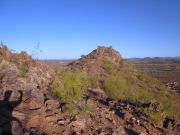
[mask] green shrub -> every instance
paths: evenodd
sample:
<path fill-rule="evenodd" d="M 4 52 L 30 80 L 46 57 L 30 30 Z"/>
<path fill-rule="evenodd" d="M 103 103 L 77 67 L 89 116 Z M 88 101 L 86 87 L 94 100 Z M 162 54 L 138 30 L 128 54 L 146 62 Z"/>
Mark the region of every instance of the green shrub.
<path fill-rule="evenodd" d="M 81 101 L 85 91 L 90 85 L 90 82 L 87 75 L 82 71 L 78 70 L 72 71 L 68 69 L 66 69 L 59 73 L 62 77 L 63 78 L 64 90 L 64 96 L 65 100 L 71 103 L 77 103 Z"/>
<path fill-rule="evenodd" d="M 107 71 L 105 72 L 108 72 L 110 74 L 115 73 L 117 70 L 117 65 L 116 65 L 110 61 L 108 60 L 104 60 L 102 66 L 103 69 Z"/>
<path fill-rule="evenodd" d="M 64 87 L 65 88 L 61 89 L 56 85 L 52 83 L 51 86 L 51 91 L 53 95 L 59 98 L 59 99 L 64 101 L 68 103 L 67 106 L 68 109 L 72 117 L 74 117 L 78 112 L 79 111 L 76 106 L 78 105 L 76 104 L 81 104 L 82 99 L 86 90 L 91 84 L 90 80 L 85 72 L 81 71 L 82 70 L 77 70 L 73 71 L 69 69 L 66 69 L 62 70 L 57 73 L 62 79 Z M 80 106 L 82 107 L 82 111 L 86 111 L 88 107 L 86 106 Z"/>
<path fill-rule="evenodd" d="M 51 86 L 51 93 L 59 99 L 62 100 L 64 100 L 64 90 L 59 88 L 58 86 L 52 83 Z"/>
<path fill-rule="evenodd" d="M 104 89 L 107 94 L 111 97 L 117 99 L 123 99 L 125 98 L 126 90 L 127 90 L 126 85 L 127 82 L 126 81 L 122 76 L 114 75 L 116 76 L 111 76 L 106 79 L 104 83 Z"/>
<path fill-rule="evenodd" d="M 88 105 L 85 105 L 81 102 L 86 90 L 87 90 L 88 87 L 96 87 L 98 83 L 98 78 L 93 75 L 89 77 L 84 71 L 78 70 L 63 69 L 63 70 L 58 71 L 57 73 L 59 77 L 62 81 L 64 86 L 63 89 L 60 88 L 52 82 L 51 85 L 51 91 L 53 95 L 64 101 L 68 103 L 67 106 L 68 109 L 71 115 L 71 116 L 75 116 L 78 112 L 77 106 L 78 104 L 81 108 L 81 111 L 86 112 L 88 112 Z"/>

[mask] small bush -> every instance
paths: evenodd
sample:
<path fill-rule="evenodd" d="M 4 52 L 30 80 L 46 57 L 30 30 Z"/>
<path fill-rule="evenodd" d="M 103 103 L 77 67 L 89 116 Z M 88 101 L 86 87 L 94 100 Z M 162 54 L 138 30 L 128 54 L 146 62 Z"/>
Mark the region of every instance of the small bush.
<path fill-rule="evenodd" d="M 90 82 L 87 75 L 82 71 L 79 70 L 73 71 L 67 69 L 59 73 L 62 77 L 63 78 L 64 90 L 64 96 L 65 100 L 69 102 L 70 103 L 77 103 L 81 101 L 85 91 L 90 85 Z"/>
<path fill-rule="evenodd" d="M 87 90 L 88 87 L 96 87 L 98 84 L 98 78 L 93 75 L 89 77 L 84 71 L 78 70 L 63 69 L 63 70 L 58 71 L 57 73 L 59 77 L 62 81 L 64 86 L 63 89 L 59 87 L 55 84 L 52 81 L 51 86 L 51 91 L 53 95 L 64 101 L 68 103 L 67 106 L 68 109 L 71 115 L 71 116 L 75 116 L 78 112 L 77 105 L 80 105 L 81 109 L 81 111 L 86 112 L 88 112 L 88 106 L 83 104 L 82 102 L 81 102 L 86 90 Z"/>
<path fill-rule="evenodd" d="M 107 71 L 105 72 L 108 72 L 110 74 L 115 73 L 117 70 L 117 65 L 116 65 L 110 61 L 108 60 L 104 60 L 102 66 L 103 69 Z"/>
<path fill-rule="evenodd" d="M 65 98 L 64 94 L 64 90 L 59 88 L 58 86 L 52 83 L 51 86 L 51 93 L 59 99 L 62 100 L 64 100 L 64 96 Z"/>
<path fill-rule="evenodd" d="M 117 75 L 113 76 L 111 76 L 106 79 L 104 83 L 104 89 L 107 94 L 111 97 L 117 99 L 125 99 L 126 91 L 128 91 L 127 86 L 126 88 L 127 83 L 125 79 L 121 76 Z"/>

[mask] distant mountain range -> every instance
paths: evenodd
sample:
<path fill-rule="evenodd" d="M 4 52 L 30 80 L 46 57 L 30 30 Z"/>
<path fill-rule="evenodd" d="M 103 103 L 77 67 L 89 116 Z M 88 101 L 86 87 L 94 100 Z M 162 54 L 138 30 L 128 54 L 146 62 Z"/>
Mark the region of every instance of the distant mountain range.
<path fill-rule="evenodd" d="M 169 62 L 174 63 L 180 63 L 180 56 L 176 57 L 152 57 L 138 58 L 133 58 L 127 59 L 132 62 L 133 62 L 137 63 L 135 62 L 148 63 L 164 63 L 168 62 L 169 64 Z"/>
<path fill-rule="evenodd" d="M 176 63 L 180 63 L 180 56 L 176 56 L 178 57 L 150 57 L 138 58 L 134 57 L 136 58 L 128 58 L 128 61 L 133 62 L 138 62 L 149 63 L 151 62 L 153 63 L 157 63 L 161 62 L 159 63 L 169 62 Z M 53 62 L 58 62 L 58 63 L 60 62 L 62 63 L 66 62 L 64 63 L 71 62 L 76 60 L 78 59 L 47 59 L 43 60 L 40 60 L 46 62 L 51 62 L 55 63 Z"/>

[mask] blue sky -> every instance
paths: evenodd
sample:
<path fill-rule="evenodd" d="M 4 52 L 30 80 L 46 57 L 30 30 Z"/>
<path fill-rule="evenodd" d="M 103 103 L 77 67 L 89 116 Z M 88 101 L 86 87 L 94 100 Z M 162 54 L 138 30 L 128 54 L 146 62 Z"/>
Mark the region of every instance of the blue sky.
<path fill-rule="evenodd" d="M 98 46 L 102 45 L 111 46 L 119 51 L 126 58 L 134 57 L 175 56 L 180 56 L 180 0 L 0 0 L 0 41 L 9 46 L 8 47 L 17 51 L 26 50 L 29 54 L 33 54 L 36 57 L 47 59 L 61 59 L 78 58 L 82 54 L 87 54 Z M 42 52 L 40 52 L 34 47 L 38 45 Z"/>

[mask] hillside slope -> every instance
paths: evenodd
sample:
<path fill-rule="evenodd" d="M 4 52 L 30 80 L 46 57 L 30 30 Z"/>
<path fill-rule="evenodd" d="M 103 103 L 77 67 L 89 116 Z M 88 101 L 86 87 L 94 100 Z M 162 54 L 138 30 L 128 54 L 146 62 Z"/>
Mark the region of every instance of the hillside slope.
<path fill-rule="evenodd" d="M 144 103 L 149 101 L 149 102 L 154 100 L 160 103 L 163 110 L 167 107 L 167 109 L 173 111 L 174 108 L 174 114 L 170 114 L 173 112 L 169 112 L 168 111 L 166 115 L 175 117 L 175 114 L 179 120 L 179 110 L 177 114 L 176 114 L 178 106 L 180 102 L 179 97 L 179 95 L 166 89 L 162 83 L 156 79 L 153 78 L 142 71 L 137 69 L 125 59 L 123 59 L 119 53 L 112 48 L 110 47 L 100 47 L 95 50 L 86 56 L 84 56 L 78 60 L 69 64 L 69 68 L 72 70 L 80 70 L 85 72 L 89 75 L 87 76 L 92 76 L 94 80 L 96 80 L 97 88 L 98 86 L 102 89 L 111 97 L 116 99 L 127 100 L 130 102 L 137 103 Z M 172 105 L 169 105 L 170 107 L 167 105 L 169 101 L 173 102 Z"/>
<path fill-rule="evenodd" d="M 6 46 L 2 45 L 0 47 L 0 135 L 7 135 L 11 134 L 20 135 L 74 135 L 78 134 L 87 135 L 139 135 L 150 134 L 154 135 L 163 134 L 178 135 L 180 130 L 179 119 L 179 94 L 166 90 L 159 81 L 153 79 L 135 68 L 115 50 L 110 47 L 99 47 L 88 55 L 84 56 L 80 59 L 71 63 L 67 67 L 56 72 L 45 64 L 33 59 L 27 54 L 24 52 L 18 53 L 12 53 Z"/>
<path fill-rule="evenodd" d="M 91 78 L 92 76 L 94 85 L 90 87 L 102 89 L 107 95 L 113 99 L 121 100 L 126 102 L 131 103 L 143 110 L 148 116 L 148 119 L 152 122 L 161 125 L 165 118 L 176 119 L 178 122 L 180 118 L 180 109 L 179 107 L 180 103 L 180 99 L 178 94 L 169 90 L 158 80 L 153 78 L 142 71 L 137 69 L 125 59 L 123 59 L 121 55 L 111 47 L 98 47 L 98 48 L 86 56 L 84 56 L 78 60 L 69 64 L 69 68 L 74 71 L 75 70 L 80 70 L 87 73 Z"/>
<path fill-rule="evenodd" d="M 50 91 L 52 84 L 57 86 L 63 89 L 63 86 L 59 78 L 57 78 L 55 72 L 46 65 L 36 60 L 33 60 L 26 52 L 22 52 L 18 54 L 17 53 L 13 53 L 5 46 L 1 44 L 0 49 L 0 135 L 7 135 L 12 134 L 16 135 L 29 134 L 33 134 L 33 132 L 39 134 L 45 132 L 51 133 L 53 127 L 54 131 L 59 130 L 54 125 L 50 125 L 48 119 L 50 115 L 51 111 L 57 111 L 57 120 L 58 118 L 58 114 L 61 114 L 61 112 L 58 108 L 59 101 L 54 99 Z"/>

